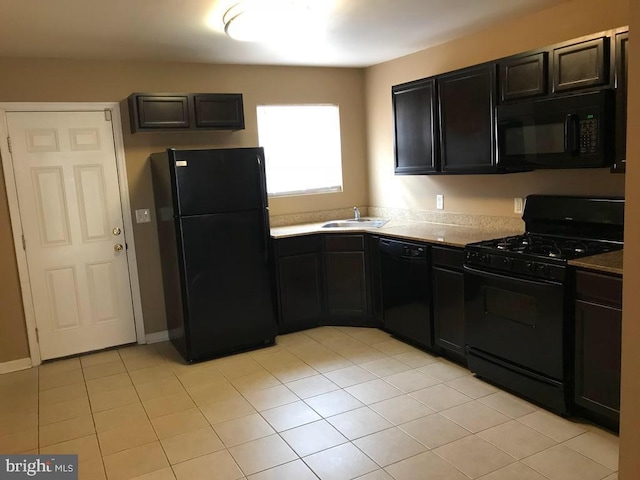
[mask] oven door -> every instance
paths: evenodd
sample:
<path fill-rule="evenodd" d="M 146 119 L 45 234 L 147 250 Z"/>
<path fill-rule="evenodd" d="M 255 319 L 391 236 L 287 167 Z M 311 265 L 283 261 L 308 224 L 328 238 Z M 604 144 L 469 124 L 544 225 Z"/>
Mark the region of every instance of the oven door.
<path fill-rule="evenodd" d="M 481 270 L 465 265 L 464 275 L 465 287 L 465 337 L 469 349 L 478 351 L 494 358 L 503 365 L 513 365 L 514 369 L 527 371 L 562 381 L 563 377 L 564 299 L 564 289 L 563 284 L 551 281 L 528 279 Z"/>

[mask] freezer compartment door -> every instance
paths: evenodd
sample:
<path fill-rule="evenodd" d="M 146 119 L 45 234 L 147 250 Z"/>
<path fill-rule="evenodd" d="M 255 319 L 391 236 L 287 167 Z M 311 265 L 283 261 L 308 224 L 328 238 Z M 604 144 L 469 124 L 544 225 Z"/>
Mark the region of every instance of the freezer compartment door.
<path fill-rule="evenodd" d="M 177 215 L 184 216 L 232 212 L 254 209 L 261 209 L 267 207 L 266 192 L 264 181 L 264 154 L 262 148 L 243 148 L 245 149 L 179 150 L 170 150 L 169 159 L 174 167 L 177 210 Z"/>
<path fill-rule="evenodd" d="M 208 358 L 274 342 L 276 327 L 268 265 L 269 244 L 263 216 L 267 212 L 260 210 L 228 214 L 205 215 L 180 219 L 183 243 L 187 312 L 187 330 L 189 337 L 191 361 Z"/>

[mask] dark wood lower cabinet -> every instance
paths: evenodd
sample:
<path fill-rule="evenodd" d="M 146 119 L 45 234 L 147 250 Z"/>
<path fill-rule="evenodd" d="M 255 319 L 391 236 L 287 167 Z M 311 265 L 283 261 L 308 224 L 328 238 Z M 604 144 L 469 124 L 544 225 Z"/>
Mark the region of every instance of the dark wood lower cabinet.
<path fill-rule="evenodd" d="M 574 398 L 576 405 L 584 409 L 585 416 L 593 416 L 595 420 L 615 429 L 619 424 L 621 351 L 621 327 L 622 319 L 621 300 L 622 282 L 621 278 L 578 271 L 577 278 L 575 324 L 575 389 Z"/>
<path fill-rule="evenodd" d="M 328 317 L 325 323 L 330 324 L 366 325 L 369 312 L 369 301 L 367 277 L 368 273 L 365 249 L 365 236 L 361 234 L 345 234 L 341 235 L 327 235 L 324 239 L 325 285 L 327 311 Z"/>
<path fill-rule="evenodd" d="M 275 241 L 276 261 L 276 278 L 278 294 L 278 333 L 283 334 L 319 326 L 325 311 L 324 302 L 322 256 L 320 239 L 315 236 L 305 236 L 282 239 Z"/>
<path fill-rule="evenodd" d="M 327 305 L 329 315 L 348 316 L 360 316 L 367 314 L 366 277 L 365 258 L 364 252 L 326 252 L 325 257 Z"/>
<path fill-rule="evenodd" d="M 463 249 L 432 247 L 433 318 L 434 324 L 435 344 L 442 349 L 443 353 L 455 360 L 466 363 L 465 341 L 464 292 L 464 277 L 462 269 L 462 264 L 464 257 Z"/>

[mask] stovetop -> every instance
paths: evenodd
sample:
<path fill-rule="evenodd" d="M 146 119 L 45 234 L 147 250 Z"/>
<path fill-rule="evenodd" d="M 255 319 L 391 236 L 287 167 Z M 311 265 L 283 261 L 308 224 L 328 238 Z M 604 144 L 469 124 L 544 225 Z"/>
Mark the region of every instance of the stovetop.
<path fill-rule="evenodd" d="M 535 257 L 541 260 L 547 258 L 551 259 L 568 260 L 607 252 L 621 249 L 623 245 L 615 242 L 559 237 L 529 233 L 525 234 L 479 242 L 475 246 L 494 254 L 505 252 L 515 253 L 524 256 Z"/>
<path fill-rule="evenodd" d="M 502 238 L 469 244 L 466 248 L 465 267 L 483 270 L 487 269 L 530 277 L 561 282 L 566 279 L 567 260 L 622 249 L 622 242 L 615 242 L 600 240 L 589 240 L 528 233 L 521 235 Z"/>

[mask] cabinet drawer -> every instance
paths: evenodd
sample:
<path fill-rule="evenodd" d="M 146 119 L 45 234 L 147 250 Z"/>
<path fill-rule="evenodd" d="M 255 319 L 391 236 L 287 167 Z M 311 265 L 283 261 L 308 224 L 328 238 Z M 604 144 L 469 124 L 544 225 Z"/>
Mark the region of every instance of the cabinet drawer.
<path fill-rule="evenodd" d="M 619 277 L 608 276 L 579 270 L 576 276 L 576 293 L 578 298 L 606 304 L 621 308 L 622 304 L 622 279 Z"/>
<path fill-rule="evenodd" d="M 321 237 L 314 235 L 307 235 L 303 236 L 277 239 L 275 241 L 277 256 L 280 257 L 309 253 L 320 252 L 321 248 Z"/>
<path fill-rule="evenodd" d="M 464 256 L 464 249 L 452 248 L 432 247 L 432 262 L 434 265 L 445 266 L 461 270 L 463 268 Z"/>
<path fill-rule="evenodd" d="M 347 234 L 345 235 L 331 235 L 324 238 L 325 251 L 364 251 L 364 235 L 351 235 Z"/>

